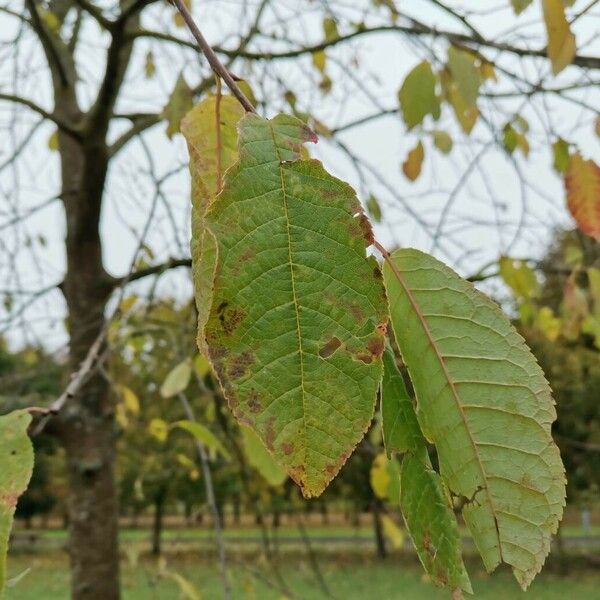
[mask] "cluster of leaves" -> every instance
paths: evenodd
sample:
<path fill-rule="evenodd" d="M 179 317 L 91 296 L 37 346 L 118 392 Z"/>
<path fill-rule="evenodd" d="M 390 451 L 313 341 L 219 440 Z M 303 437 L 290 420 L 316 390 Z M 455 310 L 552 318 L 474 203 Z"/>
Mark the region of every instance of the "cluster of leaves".
<path fill-rule="evenodd" d="M 319 495 L 338 472 L 370 424 L 383 376 L 383 430 L 388 454 L 403 454 L 401 465 L 387 469 L 393 501 L 400 506 L 422 562 L 435 581 L 456 590 L 472 591 L 461 557 L 460 541 L 452 507 L 457 500 L 488 571 L 503 562 L 511 565 L 519 583 L 526 588 L 542 565 L 563 510 L 565 487 L 563 466 L 549 429 L 556 416 L 548 384 L 528 349 L 499 307 L 435 258 L 414 250 L 398 250 L 390 255 L 378 245 L 352 187 L 328 174 L 319 161 L 308 159 L 303 144 L 317 136 L 295 117 L 279 115 L 269 121 L 252 113 L 243 116 L 232 97 L 209 97 L 186 116 L 181 126 L 188 143 L 193 184 L 193 271 L 199 317 L 198 346 L 209 357 L 235 417 L 255 431 L 272 456 L 281 464 L 307 497 Z M 407 395 L 391 349 L 384 354 L 387 338 L 396 342 L 416 393 L 416 407 Z M 385 256 L 384 272 L 366 250 L 374 244 Z M 427 445 L 434 444 L 440 471 L 433 469 Z M 459 53 L 453 60 L 467 60 Z M 394 333 L 387 332 L 389 319 Z"/>

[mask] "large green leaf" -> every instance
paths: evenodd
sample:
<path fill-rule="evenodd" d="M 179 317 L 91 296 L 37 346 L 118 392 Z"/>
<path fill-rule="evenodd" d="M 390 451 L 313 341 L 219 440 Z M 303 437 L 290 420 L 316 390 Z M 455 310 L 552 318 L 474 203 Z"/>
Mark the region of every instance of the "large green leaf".
<path fill-rule="evenodd" d="M 410 71 L 405 79 L 399 92 L 398 97 L 403 116 L 409 130 L 417 125 L 421 124 L 426 115 L 431 114 L 436 121 L 440 116 L 440 99 L 436 94 L 436 78 L 428 61 L 422 61 Z"/>
<path fill-rule="evenodd" d="M 26 489 L 32 473 L 34 460 L 32 444 L 27 434 L 27 429 L 31 420 L 29 413 L 19 410 L 0 417 L 0 596 L 2 592 L 6 578 L 6 555 L 10 531 L 18 498 Z"/>
<path fill-rule="evenodd" d="M 195 284 L 195 299 L 198 312 L 198 343 L 200 350 L 204 352 L 204 329 L 210 309 L 216 259 L 216 242 L 213 235 L 205 226 L 205 217 L 207 209 L 218 191 L 219 184 L 225 171 L 237 161 L 237 134 L 236 125 L 245 112 L 237 100 L 231 96 L 222 96 L 219 103 L 216 97 L 210 96 L 194 108 L 186 115 L 181 124 L 181 130 L 187 142 L 190 158 L 190 171 L 192 179 L 192 229 L 191 248 L 193 277 Z"/>
<path fill-rule="evenodd" d="M 366 248 L 372 241 L 370 226 L 351 187 L 327 173 L 318 160 L 300 160 L 302 144 L 317 137 L 299 119 L 281 114 L 270 121 L 250 113 L 238 125 L 240 140 L 239 162 L 227 172 L 224 188 L 208 211 L 207 222 L 218 243 L 218 257 L 211 310 L 206 327 L 206 339 L 212 361 L 233 412 L 239 420 L 251 426 L 308 497 L 320 494 L 358 443 L 372 418 L 375 396 L 382 372 L 383 333 L 387 319 L 384 290 L 376 261 L 366 257 Z"/>
<path fill-rule="evenodd" d="M 419 422 L 427 438 L 436 445 L 442 476 L 451 493 L 464 501 L 463 514 L 487 569 L 491 571 L 501 562 L 509 564 L 522 587 L 526 588 L 540 569 L 550 549 L 551 534 L 556 532 L 564 505 L 565 491 L 564 471 L 558 450 L 552 439 L 550 430 L 555 414 L 551 391 L 539 366 L 522 339 L 496 304 L 447 267 L 429 255 L 412 249 L 400 249 L 385 261 L 384 276 L 390 299 L 391 318 L 397 341 L 415 389 Z"/>
<path fill-rule="evenodd" d="M 392 352 L 388 347 L 384 355 L 384 376 L 382 388 L 382 414 L 386 450 L 404 452 L 400 475 L 400 506 L 410 535 L 424 568 L 436 584 L 448 586 L 452 590 L 460 589 L 472 593 L 470 581 L 462 560 L 461 541 L 455 517 L 444 492 L 440 476 L 433 469 L 427 453 L 425 440 L 419 426 L 412 402 L 407 394 L 401 374 L 398 369 Z"/>

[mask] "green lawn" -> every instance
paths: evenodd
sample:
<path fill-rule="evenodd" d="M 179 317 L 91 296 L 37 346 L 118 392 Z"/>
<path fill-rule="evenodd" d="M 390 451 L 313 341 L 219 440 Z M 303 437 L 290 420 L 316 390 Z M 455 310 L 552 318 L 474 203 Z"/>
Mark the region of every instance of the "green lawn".
<path fill-rule="evenodd" d="M 394 558 L 381 562 L 370 558 L 362 560 L 329 559 L 321 563 L 322 573 L 334 597 L 343 600 L 359 599 L 364 600 L 426 600 L 449 599 L 449 594 L 428 584 L 418 566 L 412 563 L 408 564 Z M 519 598 L 526 600 L 563 600 L 570 597 L 579 600 L 591 600 L 599 597 L 600 573 L 578 572 L 563 578 L 551 573 L 541 574 L 526 595 L 522 593 L 508 572 L 504 572 L 488 577 L 478 567 L 470 568 L 476 598 L 501 600 Z M 11 589 L 7 590 L 6 600 L 63 600 L 68 598 L 67 557 L 60 552 L 48 556 L 21 554 L 11 556 L 9 560 L 9 575 L 13 577 L 26 569 L 32 569 Z M 182 597 L 175 581 L 167 577 L 159 577 L 157 564 L 150 560 L 142 560 L 135 566 L 125 560 L 123 567 L 124 600 L 176 600 Z M 272 569 L 263 560 L 246 558 L 247 569 L 237 563 L 231 569 L 235 598 L 242 600 L 282 600 L 287 597 L 283 591 L 272 588 L 252 573 L 261 572 L 268 580 L 275 581 Z M 187 554 L 179 557 L 170 557 L 167 562 L 167 569 L 184 577 L 193 584 L 202 600 L 220 598 L 218 573 L 215 565 L 198 556 Z M 283 559 L 281 570 L 282 577 L 294 594 L 307 599 L 326 598 L 316 583 L 314 575 L 306 558 L 295 560 Z"/>

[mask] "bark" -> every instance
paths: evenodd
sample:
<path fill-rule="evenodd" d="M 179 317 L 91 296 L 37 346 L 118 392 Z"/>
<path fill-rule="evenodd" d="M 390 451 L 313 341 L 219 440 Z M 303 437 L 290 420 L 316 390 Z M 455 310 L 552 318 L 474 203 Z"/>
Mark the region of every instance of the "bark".
<path fill-rule="evenodd" d="M 379 500 L 375 499 L 372 504 L 372 508 L 374 532 L 378 558 L 385 559 L 387 555 L 387 551 L 383 531 L 381 516 L 381 503 Z"/>
<path fill-rule="evenodd" d="M 157 492 L 154 499 L 154 514 L 152 534 L 152 549 L 151 551 L 154 556 L 160 556 L 161 552 L 161 547 L 164 511 L 166 496 L 166 487 L 161 487 Z"/>
<path fill-rule="evenodd" d="M 68 402 L 60 416 L 58 432 L 66 453 L 68 478 L 69 542 L 72 588 L 72 599 L 77 600 L 115 600 L 119 599 L 118 524 L 118 510 L 113 468 L 116 452 L 113 408 L 109 401 L 108 384 L 98 371 L 94 372 L 75 398 Z M 62 290 L 68 307 L 70 339 L 69 368 L 75 372 L 104 326 L 104 309 L 111 290 L 111 281 L 103 267 L 99 225 L 102 197 L 108 162 L 108 154 L 102 130 L 80 142 L 65 134 L 59 134 L 63 190 L 62 198 L 65 206 L 67 235 L 66 242 L 67 270 Z M 76 120 L 78 115 L 76 103 L 67 94 L 57 106 L 67 119 Z"/>

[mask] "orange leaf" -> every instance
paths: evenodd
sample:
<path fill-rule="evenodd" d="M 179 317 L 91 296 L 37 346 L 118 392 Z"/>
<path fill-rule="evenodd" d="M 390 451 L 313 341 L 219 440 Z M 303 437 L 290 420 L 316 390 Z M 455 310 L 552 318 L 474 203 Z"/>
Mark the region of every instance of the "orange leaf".
<path fill-rule="evenodd" d="M 413 181 L 417 179 L 420 174 L 424 156 L 424 148 L 422 142 L 418 142 L 418 144 L 411 150 L 402 166 L 403 171 L 407 178 Z"/>
<path fill-rule="evenodd" d="M 566 186 L 568 207 L 580 230 L 600 241 L 600 167 L 592 160 L 585 160 L 578 154 L 574 154 L 571 158 L 565 181 Z"/>

